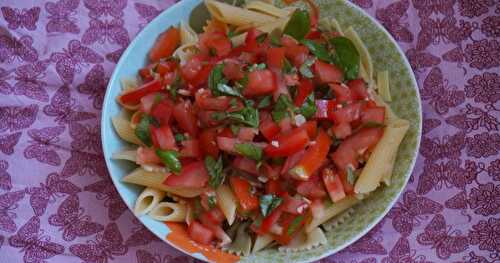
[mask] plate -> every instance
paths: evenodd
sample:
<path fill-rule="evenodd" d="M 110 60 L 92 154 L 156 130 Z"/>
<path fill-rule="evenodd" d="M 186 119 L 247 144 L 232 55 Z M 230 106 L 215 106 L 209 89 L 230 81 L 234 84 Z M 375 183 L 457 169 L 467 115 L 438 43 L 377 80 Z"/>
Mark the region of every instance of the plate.
<path fill-rule="evenodd" d="M 274 262 L 310 262 L 333 254 L 348 246 L 363 236 L 383 218 L 394 204 L 405 187 L 413 169 L 419 148 L 422 116 L 421 112 L 420 97 L 415 79 L 410 66 L 403 53 L 389 33 L 377 22 L 361 9 L 347 1 L 341 0 L 316 0 L 323 17 L 334 16 L 344 29 L 351 24 L 358 33 L 367 47 L 373 59 L 375 70 L 389 70 L 390 74 L 391 93 L 393 101 L 390 105 L 397 115 L 410 121 L 411 125 L 400 147 L 393 174 L 391 186 L 381 187 L 366 200 L 353 208 L 351 218 L 327 233 L 328 244 L 303 252 L 281 252 L 276 249 L 268 249 L 246 257 L 240 257 L 228 254 L 216 249 L 210 249 L 200 246 L 189 240 L 185 231 L 180 225 L 157 222 L 144 215 L 138 219 L 158 237 L 181 251 L 198 259 L 209 261 Z M 201 0 L 183 0 L 163 12 L 144 28 L 131 43 L 120 59 L 109 82 L 105 96 L 101 122 L 101 135 L 106 164 L 114 184 L 127 206 L 131 209 L 142 188 L 121 182 L 121 178 L 130 172 L 135 166 L 126 162 L 111 159 L 112 154 L 127 146 L 127 143 L 121 140 L 112 127 L 111 118 L 120 113 L 120 108 L 115 99 L 121 91 L 120 79 L 124 77 L 136 76 L 139 69 L 145 65 L 148 52 L 159 34 L 172 25 L 177 25 L 181 20 L 188 21 L 192 10 L 201 4 Z"/>

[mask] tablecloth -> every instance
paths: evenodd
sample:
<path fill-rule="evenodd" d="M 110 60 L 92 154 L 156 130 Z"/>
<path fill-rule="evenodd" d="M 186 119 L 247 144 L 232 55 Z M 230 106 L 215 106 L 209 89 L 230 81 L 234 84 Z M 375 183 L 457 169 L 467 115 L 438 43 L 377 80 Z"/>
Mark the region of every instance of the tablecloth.
<path fill-rule="evenodd" d="M 163 10 L 175 2 L 166 0 L 61 0 L 57 1 L 1 0 L 0 25 L 0 262 L 187 262 L 194 261 L 156 238 L 137 221 L 121 200 L 110 180 L 103 160 L 99 131 L 100 112 L 107 82 L 124 48 L 144 26 Z M 399 201 L 384 220 L 360 240 L 336 255 L 325 259 L 320 262 L 500 262 L 500 133 L 500 2 L 496 0 L 451 0 L 427 1 L 352 0 L 386 27 L 402 47 L 414 70 L 422 98 L 424 122 L 420 154 L 410 181 Z"/>

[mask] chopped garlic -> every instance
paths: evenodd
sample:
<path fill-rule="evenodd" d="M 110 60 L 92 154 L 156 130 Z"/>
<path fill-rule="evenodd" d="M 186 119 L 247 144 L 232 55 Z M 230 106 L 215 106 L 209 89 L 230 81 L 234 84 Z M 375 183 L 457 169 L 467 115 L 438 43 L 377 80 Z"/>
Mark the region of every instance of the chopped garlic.
<path fill-rule="evenodd" d="M 273 145 L 275 147 L 279 147 L 279 142 L 275 140 L 273 140 L 272 142 L 271 140 L 271 145 Z"/>

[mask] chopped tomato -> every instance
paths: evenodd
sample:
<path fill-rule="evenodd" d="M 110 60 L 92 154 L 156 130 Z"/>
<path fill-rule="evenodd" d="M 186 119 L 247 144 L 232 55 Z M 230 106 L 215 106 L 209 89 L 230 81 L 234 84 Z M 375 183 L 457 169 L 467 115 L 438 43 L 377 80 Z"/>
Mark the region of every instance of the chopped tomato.
<path fill-rule="evenodd" d="M 305 151 L 306 150 L 302 149 L 301 150 L 287 157 L 287 158 L 282 168 L 281 173 L 281 174 L 285 174 L 289 172 L 290 168 L 291 169 L 296 166 L 298 162 L 304 157 Z"/>
<path fill-rule="evenodd" d="M 239 170 L 255 175 L 259 175 L 259 173 L 257 169 L 257 163 L 253 160 L 247 158 L 241 157 L 236 157 L 233 162 L 233 167 Z"/>
<path fill-rule="evenodd" d="M 356 100 L 362 100 L 369 97 L 367 89 L 366 84 L 363 79 L 355 79 L 357 80 L 352 80 L 347 83 L 347 87 L 348 85 L 351 91 L 352 91 L 353 97 Z"/>
<path fill-rule="evenodd" d="M 204 56 L 199 55 L 195 55 L 186 61 L 186 62 L 181 68 L 181 75 L 183 79 L 189 82 L 189 81 L 194 80 L 203 67 L 202 63 L 204 60 Z"/>
<path fill-rule="evenodd" d="M 293 238 L 302 228 L 305 224 L 307 217 L 308 216 L 302 215 L 287 214 L 285 213 L 282 217 L 281 223 L 283 231 L 280 235 L 276 235 L 274 234 L 272 235 L 275 241 L 276 240 L 279 244 L 283 245 L 287 245 Z M 296 223 L 292 229 L 292 222 Z"/>
<path fill-rule="evenodd" d="M 299 127 L 306 130 L 308 135 L 310 139 L 316 138 L 317 134 L 317 121 L 308 121 L 299 126 Z"/>
<path fill-rule="evenodd" d="M 328 152 L 330 147 L 331 141 L 330 137 L 329 137 L 321 128 L 314 144 L 309 147 L 306 151 L 302 159 L 290 172 L 296 180 L 302 180 L 306 181 L 318 169 L 322 166 L 327 157 Z"/>
<path fill-rule="evenodd" d="M 313 178 L 311 178 L 307 181 L 300 181 L 297 183 L 296 190 L 300 195 L 313 199 L 322 198 L 326 196 L 326 193 L 320 181 L 313 176 Z"/>
<path fill-rule="evenodd" d="M 310 24 L 312 29 L 314 29 L 317 27 L 319 19 L 319 9 L 315 2 L 311 0 L 306 0 L 306 1 L 310 8 Z"/>
<path fill-rule="evenodd" d="M 139 110 L 145 113 L 147 113 L 149 114 L 152 108 L 156 103 L 156 101 L 161 100 L 164 98 L 165 98 L 165 94 L 157 92 L 153 93 L 151 93 L 141 98 Z"/>
<path fill-rule="evenodd" d="M 269 180 L 266 184 L 265 188 L 267 194 L 271 194 L 280 195 L 284 192 L 285 192 L 279 180 Z"/>
<path fill-rule="evenodd" d="M 320 31 L 316 30 L 312 30 L 305 36 L 306 39 L 315 40 L 316 40 L 321 38 L 321 34 L 322 34 Z"/>
<path fill-rule="evenodd" d="M 308 207 L 308 203 L 304 200 L 292 197 L 287 193 L 286 192 L 282 194 L 283 202 L 282 207 L 283 211 L 289 213 L 297 215 L 299 214 L 303 214 L 306 210 Z"/>
<path fill-rule="evenodd" d="M 162 163 L 161 159 L 157 156 L 155 149 L 151 148 L 143 147 L 142 146 L 137 148 L 137 152 L 136 163 L 139 164 L 160 164 Z"/>
<path fill-rule="evenodd" d="M 256 128 L 244 127 L 240 127 L 238 133 L 238 139 L 242 141 L 253 141 L 254 137 L 258 134 L 258 130 Z"/>
<path fill-rule="evenodd" d="M 286 117 L 281 120 L 280 120 L 278 125 L 279 125 L 281 132 L 282 133 L 286 133 L 292 130 L 292 122 L 290 117 Z"/>
<path fill-rule="evenodd" d="M 327 63 L 317 59 L 313 66 L 313 68 L 315 75 L 320 83 L 337 83 L 342 82 L 343 76 L 342 70 L 337 67 L 337 66 L 330 64 Z"/>
<path fill-rule="evenodd" d="M 157 120 L 160 125 L 168 125 L 170 121 L 170 118 L 172 114 L 174 105 L 173 104 L 169 99 L 164 99 L 158 103 L 155 104 L 152 108 L 150 114 L 152 116 Z"/>
<path fill-rule="evenodd" d="M 304 63 L 307 58 L 309 51 L 307 47 L 303 45 L 299 45 L 295 44 L 287 47 L 285 53 L 287 58 L 291 61 L 294 66 L 299 67 Z"/>
<path fill-rule="evenodd" d="M 260 33 L 254 28 L 252 26 L 247 32 L 247 34 L 245 38 L 245 42 L 243 47 L 243 51 L 248 52 L 256 52 L 258 47 L 257 37 L 258 37 Z"/>
<path fill-rule="evenodd" d="M 368 122 L 382 124 L 384 123 L 385 113 L 385 107 L 381 107 L 375 106 L 377 107 L 368 108 L 363 111 L 361 115 L 361 122 L 364 123 L 370 123 Z"/>
<path fill-rule="evenodd" d="M 323 120 L 327 120 L 332 118 L 332 113 L 335 109 L 337 104 L 336 104 L 335 100 L 316 100 L 315 103 L 316 107 L 316 111 L 315 118 L 318 119 Z"/>
<path fill-rule="evenodd" d="M 300 79 L 300 83 L 297 89 L 297 94 L 295 97 L 294 102 L 295 106 L 300 107 L 305 101 L 307 97 L 308 96 L 312 93 L 314 89 L 314 85 L 310 79 L 305 79 L 305 78 L 301 80 Z"/>
<path fill-rule="evenodd" d="M 298 45 L 298 42 L 293 38 L 287 35 L 283 35 L 281 39 L 281 44 L 285 47 L 289 47 L 293 46 Z"/>
<path fill-rule="evenodd" d="M 227 137 L 219 136 L 217 138 L 217 144 L 220 150 L 230 153 L 234 153 L 235 151 L 235 144 L 239 142 L 239 139 Z"/>
<path fill-rule="evenodd" d="M 203 129 L 199 136 L 199 141 L 201 150 L 205 156 L 209 155 L 215 158 L 219 155 L 219 149 L 217 145 L 216 140 L 217 133 L 215 128 L 212 128 L 208 129 Z"/>
<path fill-rule="evenodd" d="M 271 141 L 280 131 L 280 127 L 274 122 L 269 114 L 264 114 L 264 112 L 259 116 L 261 116 L 261 120 L 260 122 L 259 129 L 263 136 L 269 141 Z"/>
<path fill-rule="evenodd" d="M 223 111 L 227 109 L 230 105 L 230 102 L 231 98 L 227 96 L 224 96 L 214 97 L 209 90 L 205 89 L 199 89 L 195 94 L 195 102 L 198 107 L 205 110 Z"/>
<path fill-rule="evenodd" d="M 225 34 L 221 32 L 207 32 L 200 35 L 199 40 L 199 44 L 201 52 L 208 55 L 219 57 L 226 57 L 231 51 L 232 46 L 231 42 Z"/>
<path fill-rule="evenodd" d="M 224 63 L 223 73 L 226 78 L 230 80 L 238 80 L 243 78 L 244 76 L 241 65 L 236 61 L 234 61 L 227 59 Z"/>
<path fill-rule="evenodd" d="M 345 122 L 344 122 L 337 124 L 332 127 L 332 130 L 335 136 L 335 138 L 339 139 L 343 139 L 350 135 L 352 131 L 350 124 Z"/>
<path fill-rule="evenodd" d="M 289 156 L 305 148 L 309 141 L 309 137 L 307 131 L 299 127 L 286 134 L 283 134 L 278 137 L 274 146 L 272 141 L 264 150 L 267 156 L 272 157 L 282 157 Z"/>
<path fill-rule="evenodd" d="M 192 137 L 196 137 L 198 133 L 197 119 L 195 113 L 191 104 L 188 100 L 184 102 L 180 102 L 176 104 L 173 110 L 173 115 L 178 124 L 182 130 L 189 133 Z"/>
<path fill-rule="evenodd" d="M 199 141 L 196 139 L 192 139 L 188 140 L 185 140 L 181 142 L 182 146 L 183 146 L 179 154 L 183 157 L 191 157 L 199 159 L 201 159 L 202 155 L 201 150 L 199 146 Z"/>
<path fill-rule="evenodd" d="M 153 126 L 150 127 L 152 140 L 155 147 L 164 150 L 174 150 L 176 149 L 176 145 L 174 136 L 169 126 L 166 125 L 159 128 L 157 128 Z"/>
<path fill-rule="evenodd" d="M 172 60 L 167 60 L 169 61 L 160 61 L 156 66 L 156 73 L 157 73 L 161 76 L 163 76 L 167 74 L 168 73 L 175 71 L 177 67 L 177 62 L 176 62 Z"/>
<path fill-rule="evenodd" d="M 343 199 L 346 195 L 344 191 L 343 186 L 341 179 L 338 174 L 334 172 L 330 169 L 329 168 L 325 168 L 322 173 L 322 175 L 323 181 L 330 197 L 333 202 L 337 202 Z"/>
<path fill-rule="evenodd" d="M 354 185 L 348 182 L 347 177 L 347 173 L 344 171 L 340 171 L 339 173 L 340 177 L 343 187 L 344 191 L 346 195 L 350 195 L 354 194 Z"/>
<path fill-rule="evenodd" d="M 179 30 L 175 27 L 171 27 L 159 36 L 154 45 L 151 49 L 149 53 L 149 57 L 150 61 L 155 62 L 159 61 L 161 58 L 170 57 L 180 43 L 180 34 Z"/>
<path fill-rule="evenodd" d="M 138 105 L 140 102 L 142 97 L 143 97 L 151 93 L 157 92 L 161 90 L 162 86 L 159 80 L 154 80 L 144 84 L 140 87 L 136 89 L 130 90 L 132 91 L 127 91 L 123 94 L 118 97 L 118 101 L 123 105 Z"/>
<path fill-rule="evenodd" d="M 258 234 L 262 235 L 268 233 L 272 227 L 272 226 L 276 224 L 280 218 L 283 212 L 279 205 L 278 207 L 273 210 L 270 214 L 261 221 L 260 225 L 256 224 L 255 223 L 251 225 L 251 229 Z"/>
<path fill-rule="evenodd" d="M 150 81 L 153 80 L 152 71 L 152 69 L 157 65 L 155 64 L 150 64 L 145 67 L 140 69 L 139 70 L 138 72 L 142 79 L 145 83 Z"/>
<path fill-rule="evenodd" d="M 208 182 L 209 177 L 203 161 L 198 161 L 189 164 L 183 167 L 179 175 L 171 174 L 167 177 L 163 183 L 168 186 L 177 187 L 198 188 L 202 188 L 206 186 Z"/>
<path fill-rule="evenodd" d="M 265 69 L 263 70 L 256 70 L 248 74 L 248 83 L 243 92 L 243 96 L 249 96 L 247 97 L 264 95 L 272 93 L 277 87 L 276 82 L 276 78 L 272 71 Z"/>
<path fill-rule="evenodd" d="M 234 193 L 240 204 L 240 208 L 244 211 L 251 211 L 259 208 L 259 201 L 257 196 L 251 192 L 251 187 L 250 183 L 246 180 L 240 177 L 236 176 L 231 176 L 229 181 Z"/>
<path fill-rule="evenodd" d="M 214 237 L 214 235 L 212 231 L 208 228 L 204 226 L 200 223 L 197 221 L 193 221 L 188 227 L 188 234 L 192 240 L 201 244 L 208 245 L 213 241 Z"/>
<path fill-rule="evenodd" d="M 224 222 L 226 218 L 225 217 L 221 210 L 217 207 L 215 207 L 205 212 L 201 215 L 200 219 L 204 225 L 219 225 L 223 222 Z"/>
<path fill-rule="evenodd" d="M 331 117 L 335 123 L 350 123 L 350 122 L 358 120 L 360 118 L 362 107 L 362 103 L 360 102 L 354 102 L 354 103 L 338 106 L 340 107 L 335 107 L 333 111 L 331 113 Z"/>
<path fill-rule="evenodd" d="M 264 174 L 267 178 L 272 179 L 278 179 L 280 174 L 281 168 L 279 165 L 271 165 L 267 163 L 264 162 L 261 167 L 260 171 L 264 170 L 263 171 Z"/>
<path fill-rule="evenodd" d="M 197 116 L 199 120 L 201 128 L 202 127 L 214 127 L 220 125 L 222 122 L 223 121 L 216 118 L 215 117 L 218 112 L 217 111 L 203 110 L 198 110 L 197 112 Z"/>
<path fill-rule="evenodd" d="M 235 134 L 233 133 L 229 127 L 226 127 L 219 131 L 217 135 L 217 136 L 230 138 L 234 138 L 235 136 Z"/>
<path fill-rule="evenodd" d="M 332 83 L 328 85 L 330 86 L 330 87 L 333 91 L 334 92 L 337 103 L 345 103 L 350 102 L 353 100 L 353 96 L 351 93 L 351 91 L 347 85 L 341 84 Z"/>
<path fill-rule="evenodd" d="M 283 65 L 283 62 L 285 58 L 285 48 L 283 47 L 272 47 L 268 49 L 267 50 L 267 63 L 269 67 L 273 67 L 278 69 L 282 69 Z"/>

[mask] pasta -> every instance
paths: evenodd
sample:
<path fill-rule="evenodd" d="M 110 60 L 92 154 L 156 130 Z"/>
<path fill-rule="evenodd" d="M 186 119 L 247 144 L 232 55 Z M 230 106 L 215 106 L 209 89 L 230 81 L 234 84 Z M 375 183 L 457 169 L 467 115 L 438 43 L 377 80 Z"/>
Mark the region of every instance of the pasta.
<path fill-rule="evenodd" d="M 187 208 L 185 204 L 168 202 L 160 202 L 152 208 L 148 215 L 153 219 L 164 222 L 184 222 L 186 217 L 187 212 Z"/>
<path fill-rule="evenodd" d="M 274 239 L 273 238 L 270 234 L 265 234 L 267 235 L 259 235 L 257 236 L 252 249 L 252 253 L 255 253 L 263 249 L 267 246 L 272 243 Z"/>
<path fill-rule="evenodd" d="M 156 189 L 151 188 L 147 186 L 138 197 L 135 203 L 134 208 L 134 214 L 138 216 L 144 215 L 150 212 L 153 208 L 157 206 L 161 200 L 165 197 L 165 193 Z"/>
<path fill-rule="evenodd" d="M 252 1 L 245 6 L 246 9 L 262 13 L 273 16 L 277 18 L 282 18 L 287 17 L 295 10 L 293 9 L 288 9 L 290 10 L 282 9 L 278 8 L 271 4 L 260 1 Z"/>
<path fill-rule="evenodd" d="M 353 28 L 354 27 L 350 27 L 345 30 L 344 35 L 352 41 L 358 51 L 360 55 L 361 61 L 361 63 L 366 73 L 367 77 L 370 81 L 370 83 L 373 78 L 373 63 L 370 55 L 366 47 L 362 41 L 359 36 Z"/>
<path fill-rule="evenodd" d="M 211 15 L 218 20 L 226 23 L 230 25 L 241 26 L 258 25 L 267 23 L 272 21 L 276 19 L 272 16 L 257 12 L 237 7 L 227 4 L 219 2 L 212 0 L 205 0 L 205 4 Z"/>
<path fill-rule="evenodd" d="M 134 162 L 136 162 L 137 158 L 137 151 L 135 150 L 121 150 L 123 151 L 113 153 L 112 158 L 118 160 L 126 160 Z"/>
<path fill-rule="evenodd" d="M 388 71 L 382 71 L 377 73 L 377 89 L 379 94 L 383 99 L 383 100 L 388 102 L 392 101 L 390 90 L 389 81 L 389 75 Z"/>
<path fill-rule="evenodd" d="M 247 229 L 249 225 L 249 223 L 241 223 L 237 229 L 235 237 L 234 236 L 234 241 L 227 246 L 223 248 L 228 251 L 238 255 L 242 255 L 246 256 L 250 254 L 251 250 L 252 242 L 250 235 L 247 233 Z"/>
<path fill-rule="evenodd" d="M 226 185 L 221 185 L 216 191 L 217 198 L 219 205 L 219 206 L 223 213 L 229 225 L 232 225 L 235 220 L 236 216 L 236 210 L 237 206 L 236 199 L 230 188 Z"/>
<path fill-rule="evenodd" d="M 358 203 L 359 200 L 354 197 L 347 197 L 336 203 L 332 204 L 328 207 L 326 207 L 320 217 L 315 217 L 313 215 L 313 219 L 306 225 L 305 230 L 306 232 L 310 232 L 314 230 L 315 228 L 324 223 L 330 219 L 336 216 Z"/>
<path fill-rule="evenodd" d="M 294 252 L 298 251 L 309 250 L 320 245 L 328 243 L 327 242 L 326 238 L 322 230 L 318 226 L 309 232 L 302 231 L 293 238 L 288 245 L 277 248 L 281 251 L 290 252 Z"/>
<path fill-rule="evenodd" d="M 120 117 L 113 117 L 112 120 L 113 125 L 115 130 L 121 139 L 125 140 L 126 141 L 137 145 L 141 145 L 143 144 L 140 140 L 136 135 L 130 124 L 130 122 Z"/>
<path fill-rule="evenodd" d="M 183 21 L 182 20 L 179 27 L 180 29 L 181 45 L 184 45 L 196 43 L 198 42 L 198 37 L 191 27 L 186 23 Z"/>

